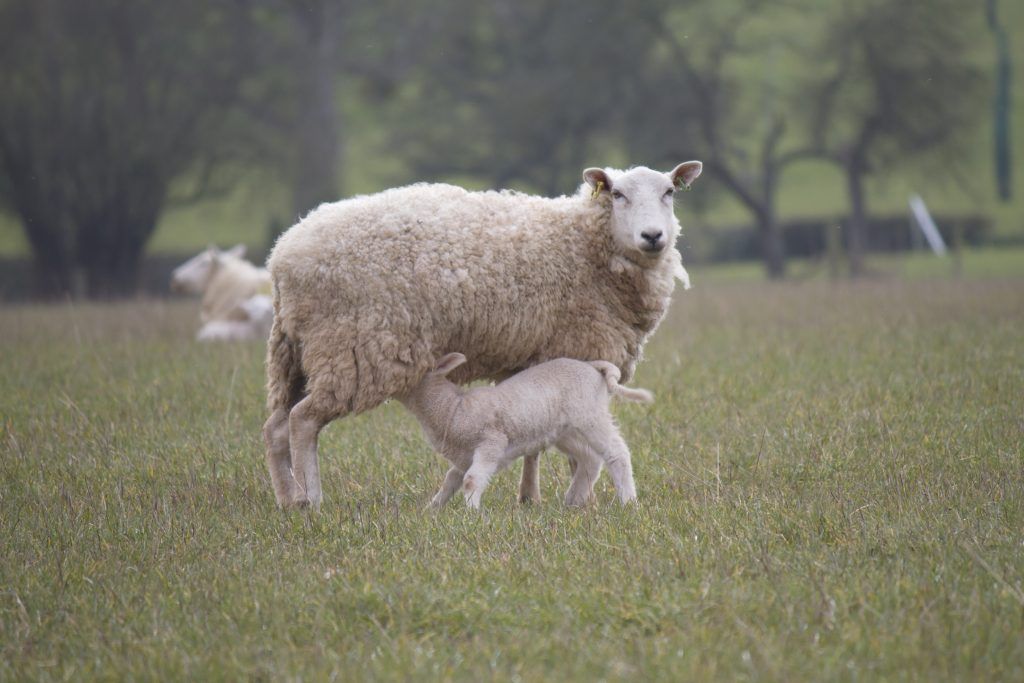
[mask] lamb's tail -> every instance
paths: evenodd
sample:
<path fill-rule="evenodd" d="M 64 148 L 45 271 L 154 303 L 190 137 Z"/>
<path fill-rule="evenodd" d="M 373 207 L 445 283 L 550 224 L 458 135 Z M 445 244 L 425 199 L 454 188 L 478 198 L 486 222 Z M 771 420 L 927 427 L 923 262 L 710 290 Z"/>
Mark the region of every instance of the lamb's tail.
<path fill-rule="evenodd" d="M 275 296 L 275 312 L 267 347 L 266 371 L 267 375 L 267 407 L 272 412 L 279 409 L 290 410 L 302 397 L 306 379 L 302 370 L 299 349 L 283 330 Z"/>
<path fill-rule="evenodd" d="M 649 403 L 653 402 L 653 395 L 650 391 L 643 389 L 633 389 L 621 386 L 618 381 L 621 376 L 619 369 L 613 364 L 605 361 L 593 361 L 589 363 L 601 373 L 605 380 L 610 394 L 634 402 Z"/>

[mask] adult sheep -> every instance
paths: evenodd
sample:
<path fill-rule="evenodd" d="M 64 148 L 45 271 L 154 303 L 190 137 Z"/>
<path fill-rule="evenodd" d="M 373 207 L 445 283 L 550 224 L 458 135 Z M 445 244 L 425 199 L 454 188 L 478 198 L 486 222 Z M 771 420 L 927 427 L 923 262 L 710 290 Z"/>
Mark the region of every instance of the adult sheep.
<path fill-rule="evenodd" d="M 267 262 L 274 285 L 274 318 L 267 355 L 269 417 L 264 426 L 267 464 L 279 506 L 319 507 L 322 497 L 317 448 L 320 429 L 336 418 L 369 410 L 389 398 L 406 395 L 445 353 L 458 351 L 468 358 L 451 376 L 458 383 L 505 376 L 544 361 L 560 357 L 609 361 L 620 368 L 623 383 L 630 380 L 645 341 L 666 314 L 676 276 L 688 284 L 675 243 L 680 228 L 673 211 L 673 193 L 692 184 L 701 172 L 702 163 L 690 160 L 665 174 L 641 166 L 625 171 L 589 168 L 576 196 L 544 198 L 511 192 L 471 192 L 449 185 L 419 184 L 319 206 L 279 238 Z M 535 455 L 524 466 L 521 496 L 538 498 Z"/>

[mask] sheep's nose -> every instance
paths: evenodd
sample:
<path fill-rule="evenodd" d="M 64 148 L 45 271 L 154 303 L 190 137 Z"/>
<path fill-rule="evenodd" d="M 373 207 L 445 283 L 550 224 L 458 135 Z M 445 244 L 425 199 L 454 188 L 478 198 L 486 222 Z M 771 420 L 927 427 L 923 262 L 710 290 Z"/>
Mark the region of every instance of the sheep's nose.
<path fill-rule="evenodd" d="M 659 230 L 641 231 L 641 237 L 653 246 L 656 245 L 661 238 L 663 234 L 663 232 Z"/>

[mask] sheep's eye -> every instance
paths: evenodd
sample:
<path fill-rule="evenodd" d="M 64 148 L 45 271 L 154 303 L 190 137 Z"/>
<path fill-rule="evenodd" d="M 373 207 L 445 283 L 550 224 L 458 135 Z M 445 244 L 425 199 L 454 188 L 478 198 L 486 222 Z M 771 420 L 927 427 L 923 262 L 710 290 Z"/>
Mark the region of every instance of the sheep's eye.
<path fill-rule="evenodd" d="M 669 188 L 664 194 L 665 197 L 670 197 L 674 194 L 674 190 L 673 188 Z"/>
<path fill-rule="evenodd" d="M 611 194 L 614 199 L 620 199 L 624 198 L 624 194 L 617 190 L 613 190 Z"/>

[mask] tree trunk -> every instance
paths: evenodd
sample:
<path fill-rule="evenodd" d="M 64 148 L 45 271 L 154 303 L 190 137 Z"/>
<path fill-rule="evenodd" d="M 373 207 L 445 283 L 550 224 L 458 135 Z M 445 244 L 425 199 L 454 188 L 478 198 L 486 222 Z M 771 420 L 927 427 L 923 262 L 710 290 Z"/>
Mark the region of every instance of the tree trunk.
<path fill-rule="evenodd" d="M 335 70 L 337 33 L 340 29 L 338 12 L 326 5 L 321 12 L 308 16 L 302 15 L 299 21 L 310 43 L 305 63 L 306 73 L 301 75 L 307 82 L 305 100 L 299 104 L 299 115 L 297 121 L 292 197 L 293 216 L 297 219 L 323 202 L 337 200 L 339 192 L 339 159 L 341 151 Z"/>
<path fill-rule="evenodd" d="M 1011 118 L 1011 104 L 1012 64 L 1010 50 L 1005 28 L 999 22 L 996 0 L 988 0 L 987 13 L 989 26 L 995 37 L 996 49 L 995 90 L 993 102 L 994 158 L 998 198 L 1006 203 L 1012 199 L 1012 147 L 1010 138 Z"/>
<path fill-rule="evenodd" d="M 140 266 L 146 243 L 153 231 L 164 203 L 167 187 L 158 174 L 153 174 L 146 183 L 137 177 L 133 195 L 128 199 L 113 197 L 97 204 L 100 208 L 78 219 L 78 239 L 77 264 L 84 277 L 84 290 L 75 293 L 93 298 L 106 299 L 133 296 L 139 287 Z M 130 182 L 121 182 L 122 186 L 130 186 Z"/>
<path fill-rule="evenodd" d="M 768 279 L 779 280 L 785 278 L 785 268 L 786 264 L 785 247 L 781 229 L 773 211 L 768 210 L 758 213 L 758 230 L 761 240 L 762 255 Z"/>
<path fill-rule="evenodd" d="M 72 290 L 72 276 L 70 264 L 61 259 L 52 259 L 37 251 L 33 251 L 33 293 L 39 298 L 45 300 L 57 299 L 68 295 Z"/>
<path fill-rule="evenodd" d="M 864 274 L 867 227 L 866 204 L 864 189 L 864 166 L 854 161 L 845 165 L 848 195 L 850 204 L 850 212 L 847 222 L 847 247 L 850 272 L 851 277 L 859 277 Z"/>

